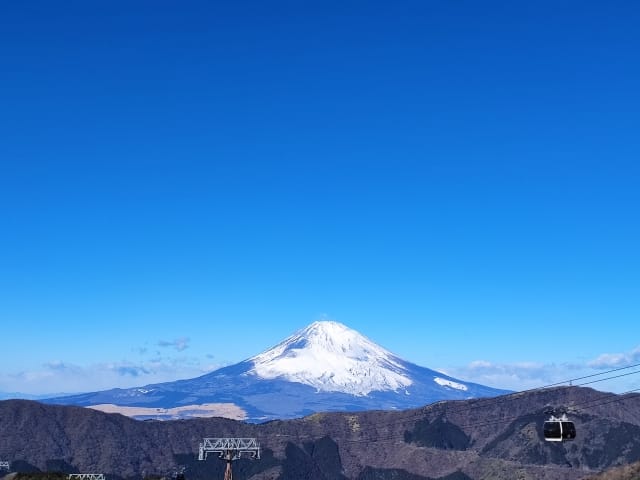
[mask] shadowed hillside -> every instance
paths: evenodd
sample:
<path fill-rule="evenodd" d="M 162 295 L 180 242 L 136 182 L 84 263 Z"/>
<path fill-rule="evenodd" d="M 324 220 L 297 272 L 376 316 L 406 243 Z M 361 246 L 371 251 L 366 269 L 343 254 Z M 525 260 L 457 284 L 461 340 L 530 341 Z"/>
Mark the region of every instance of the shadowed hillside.
<path fill-rule="evenodd" d="M 418 409 L 399 411 L 371 411 L 347 413 L 318 413 L 300 419 L 251 424 L 220 418 L 208 418 L 168 421 L 139 421 L 117 414 L 108 414 L 84 408 L 47 405 L 31 401 L 15 400 L 0 402 L 0 423 L 3 427 L 3 441 L 0 447 L 0 456 L 9 459 L 17 470 L 105 473 L 112 478 L 139 479 L 153 475 L 168 476 L 180 466 L 185 467 L 186 480 L 209 480 L 223 477 L 225 463 L 212 455 L 204 463 L 197 460 L 198 446 L 203 437 L 257 437 L 262 447 L 261 460 L 242 459 L 234 463 L 234 478 L 239 479 L 264 480 L 432 480 L 502 479 L 539 480 L 577 480 L 612 467 L 640 461 L 640 395 L 618 396 L 585 388 L 568 387 L 536 391 L 491 399 L 441 402 Z M 541 426 L 551 411 L 562 410 L 575 422 L 578 434 L 574 441 L 563 443 L 544 442 Z"/>

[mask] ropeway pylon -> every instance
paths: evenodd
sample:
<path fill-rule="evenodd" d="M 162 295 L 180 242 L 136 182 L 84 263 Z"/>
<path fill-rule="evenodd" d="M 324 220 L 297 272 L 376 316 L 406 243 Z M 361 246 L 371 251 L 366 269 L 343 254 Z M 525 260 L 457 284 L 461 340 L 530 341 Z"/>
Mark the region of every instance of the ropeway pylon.
<path fill-rule="evenodd" d="M 226 466 L 224 480 L 233 480 L 232 469 L 232 461 L 240 458 L 244 453 L 255 460 L 260 458 L 260 446 L 255 438 L 204 438 L 202 443 L 199 446 L 199 454 L 198 459 L 201 461 L 207 458 L 208 453 L 218 453 L 219 457 L 226 460 Z"/>

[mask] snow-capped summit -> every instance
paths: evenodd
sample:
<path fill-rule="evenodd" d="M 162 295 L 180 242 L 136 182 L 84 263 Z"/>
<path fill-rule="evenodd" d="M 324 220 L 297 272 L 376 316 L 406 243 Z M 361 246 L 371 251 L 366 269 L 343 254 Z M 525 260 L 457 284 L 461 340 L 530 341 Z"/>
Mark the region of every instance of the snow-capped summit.
<path fill-rule="evenodd" d="M 254 421 L 293 418 L 317 412 L 402 409 L 419 407 L 435 401 L 485 397 L 499 395 L 508 392 L 454 378 L 440 372 L 414 364 L 397 356 L 341 323 L 330 321 L 318 321 L 296 332 L 274 347 L 248 359 L 195 378 L 125 389 L 115 389 L 44 400 L 48 403 L 89 406 L 111 412 L 118 412 L 138 418 L 187 418 L 191 416 L 226 416 Z"/>
<path fill-rule="evenodd" d="M 317 321 L 295 333 L 276 346 L 249 359 L 255 365 L 248 373 L 264 379 L 278 379 L 305 384 L 326 392 L 341 392 L 360 396 L 375 391 L 396 391 L 403 390 L 413 383 L 400 359 L 364 336 L 340 323 L 332 321 Z"/>

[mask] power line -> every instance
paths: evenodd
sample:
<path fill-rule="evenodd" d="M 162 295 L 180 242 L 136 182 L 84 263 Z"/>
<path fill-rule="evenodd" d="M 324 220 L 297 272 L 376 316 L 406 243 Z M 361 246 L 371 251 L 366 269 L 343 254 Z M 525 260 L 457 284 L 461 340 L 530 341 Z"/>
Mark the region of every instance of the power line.
<path fill-rule="evenodd" d="M 594 374 L 578 377 L 568 380 L 530 389 L 515 392 L 501 396 L 476 399 L 471 399 L 473 404 L 451 410 L 448 406 L 451 401 L 443 400 L 420 408 L 418 412 L 394 422 L 383 422 L 376 424 L 386 426 L 406 424 L 416 420 L 424 418 L 426 409 L 433 409 L 440 405 L 444 406 L 443 415 L 457 414 L 475 409 L 488 407 L 494 404 L 510 402 L 516 400 L 518 396 L 527 393 L 540 392 L 569 383 L 569 386 L 578 387 L 640 373 L 640 370 L 581 383 L 577 384 L 571 384 L 575 381 L 590 378 L 620 371 L 640 366 L 640 364 L 629 365 Z M 468 428 L 476 426 L 489 426 L 521 418 L 523 415 L 508 417 L 504 417 L 498 420 L 486 421 L 457 426 L 460 428 Z M 343 440 L 349 443 L 389 441 L 404 438 L 397 435 L 393 435 L 386 437 L 380 437 L 364 439 Z M 609 395 L 620 395 L 613 399 L 609 399 L 605 402 L 591 405 L 596 406 L 630 399 L 623 396 L 640 391 L 640 388 L 619 394 L 610 393 L 605 395 L 608 399 Z M 313 438 L 315 435 L 305 434 L 299 435 L 285 434 L 279 434 L 277 437 Z M 574 404 L 573 407 L 587 405 L 597 400 L 591 399 L 585 402 Z M 468 400 L 454 400 L 467 402 Z M 533 417 L 538 414 L 529 414 Z"/>
<path fill-rule="evenodd" d="M 617 397 L 600 403 L 595 403 L 603 398 L 593 399 L 584 402 L 572 404 L 572 407 L 585 406 L 593 407 L 621 401 L 629 400 L 632 397 L 623 397 L 626 395 L 640 391 L 640 387 L 639 389 L 630 390 L 621 394 Z M 480 422 L 463 425 L 459 425 L 460 428 L 468 428 L 478 426 L 488 426 L 524 417 L 521 415 L 519 416 L 505 417 L 497 421 L 490 421 Z M 617 394 L 607 394 L 607 398 L 610 395 L 619 395 Z M 536 416 L 539 414 L 529 414 L 532 416 Z"/>
<path fill-rule="evenodd" d="M 639 367 L 640 363 L 632 365 L 612 369 L 602 372 L 574 378 L 567 380 L 525 390 L 518 391 L 496 397 L 486 397 L 472 400 L 473 404 L 455 410 L 451 413 L 456 413 L 489 406 L 495 403 L 499 403 L 511 401 L 513 397 L 518 396 L 524 393 L 528 393 L 550 389 L 550 388 L 564 385 L 573 386 L 582 386 L 640 373 L 640 370 L 635 371 L 623 374 L 599 379 L 581 383 L 573 383 L 579 380 L 590 378 L 620 371 L 632 368 Z"/>
<path fill-rule="evenodd" d="M 539 416 L 539 413 L 530 413 L 528 414 L 505 417 L 495 420 L 472 423 L 463 425 L 455 425 L 459 428 L 467 428 L 489 426 L 500 424 L 511 421 L 521 419 L 534 419 Z M 619 394 L 607 394 L 607 398 L 610 395 L 619 395 L 621 396 L 598 403 L 593 403 L 602 399 L 602 397 L 573 405 L 574 407 L 587 405 L 592 407 L 628 400 L 632 398 L 623 396 L 640 391 L 640 388 L 632 390 Z M 346 443 L 366 443 L 379 442 L 396 441 L 401 439 L 405 439 L 404 432 L 402 435 L 396 434 L 373 438 L 360 439 L 342 440 Z M 397 422 L 397 424 L 405 423 L 406 419 L 402 422 Z"/>
<path fill-rule="evenodd" d="M 618 371 L 636 367 L 640 367 L 640 363 L 635 364 L 623 367 L 620 367 L 606 371 L 575 378 L 552 384 L 547 385 L 542 387 L 537 388 L 545 388 L 555 386 L 563 385 L 568 383 L 570 384 L 575 381 L 611 373 Z M 532 390 L 536 390 L 536 388 Z"/>
<path fill-rule="evenodd" d="M 635 374 L 640 373 L 640 369 L 639 371 L 631 372 L 614 376 L 610 377 L 600 380 L 596 380 L 588 382 L 584 382 L 576 386 L 582 386 L 602 381 L 609 380 L 626 376 Z"/>

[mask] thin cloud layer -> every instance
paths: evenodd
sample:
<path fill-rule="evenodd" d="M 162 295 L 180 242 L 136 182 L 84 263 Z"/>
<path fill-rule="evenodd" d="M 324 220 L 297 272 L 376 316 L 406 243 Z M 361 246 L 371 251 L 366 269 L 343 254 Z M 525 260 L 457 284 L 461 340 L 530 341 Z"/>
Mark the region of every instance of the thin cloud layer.
<path fill-rule="evenodd" d="M 623 353 L 606 353 L 602 354 L 595 359 L 588 363 L 589 367 L 597 369 L 608 369 L 628 366 L 640 363 L 640 345 L 631 351 Z"/>
<path fill-rule="evenodd" d="M 202 357 L 161 355 L 159 351 L 152 357 L 133 362 L 127 361 L 86 365 L 78 365 L 58 360 L 52 360 L 44 364 L 38 369 L 16 373 L 0 373 L 0 392 L 18 392 L 26 394 L 73 393 L 96 391 L 117 388 L 128 388 L 195 377 L 222 367 L 221 363 L 213 361 L 215 355 L 207 354 Z M 459 379 L 498 388 L 517 391 L 539 388 L 555 384 L 565 383 L 583 376 L 592 376 L 608 369 L 619 368 L 640 363 L 640 346 L 626 353 L 605 353 L 588 362 L 581 364 L 549 364 L 534 362 L 498 363 L 485 360 L 476 360 L 464 366 L 454 366 L 436 369 Z M 606 376 L 586 379 L 573 383 L 579 385 L 586 382 L 593 388 L 621 393 L 640 387 L 640 369 L 637 375 L 631 374 L 619 379 L 606 380 Z M 189 338 L 180 338 L 170 341 L 161 341 L 157 345 L 182 351 L 188 348 Z"/>
<path fill-rule="evenodd" d="M 17 392 L 25 394 L 45 394 L 76 393 L 106 390 L 114 388 L 128 388 L 151 384 L 196 377 L 220 367 L 205 361 L 189 357 L 168 359 L 157 358 L 152 360 L 136 363 L 127 361 L 112 363 L 102 363 L 87 365 L 75 365 L 56 360 L 45 363 L 39 369 L 10 374 L 0 372 L 0 392 Z"/>
<path fill-rule="evenodd" d="M 161 340 L 158 342 L 158 346 L 163 347 L 172 347 L 178 351 L 182 351 L 188 348 L 190 340 L 188 337 L 181 337 L 171 341 Z"/>
<path fill-rule="evenodd" d="M 571 363 L 559 364 L 547 364 L 534 362 L 496 363 L 484 360 L 474 361 L 465 366 L 448 368 L 440 370 L 455 377 L 497 388 L 519 391 L 534 389 L 559 384 L 589 386 L 599 390 L 624 393 L 640 386 L 640 370 L 627 372 L 624 377 L 612 378 L 617 376 L 615 372 L 610 376 L 604 370 L 612 369 L 634 365 L 640 363 L 640 346 L 629 352 L 616 354 L 602 354 L 592 361 L 582 364 Z"/>
<path fill-rule="evenodd" d="M 545 364 L 533 362 L 520 362 L 511 364 L 495 363 L 484 360 L 476 360 L 465 366 L 445 369 L 447 374 L 476 383 L 484 384 L 492 387 L 518 391 L 541 387 L 567 379 L 567 365 L 558 366 L 554 364 Z"/>

